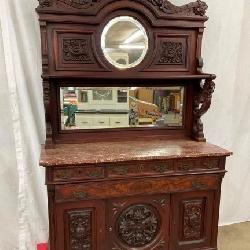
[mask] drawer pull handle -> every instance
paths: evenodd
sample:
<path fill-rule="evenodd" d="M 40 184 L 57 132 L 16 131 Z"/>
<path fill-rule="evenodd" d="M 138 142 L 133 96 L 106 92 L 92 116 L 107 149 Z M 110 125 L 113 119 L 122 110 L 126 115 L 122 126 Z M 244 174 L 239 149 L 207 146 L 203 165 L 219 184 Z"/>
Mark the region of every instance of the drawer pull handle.
<path fill-rule="evenodd" d="M 182 171 L 188 171 L 192 168 L 191 167 L 190 165 L 183 165 L 178 168 Z"/>
<path fill-rule="evenodd" d="M 159 165 L 154 167 L 154 171 L 160 173 L 164 173 L 170 170 L 170 167 L 168 166 L 161 166 Z"/>
<path fill-rule="evenodd" d="M 88 176 L 92 178 L 98 178 L 102 176 L 102 171 L 94 170 L 96 171 L 92 171 L 88 172 Z"/>
<path fill-rule="evenodd" d="M 206 185 L 200 182 L 192 182 L 192 188 L 197 189 L 195 190 L 200 190 L 205 189 L 208 187 Z"/>
<path fill-rule="evenodd" d="M 87 194 L 85 192 L 81 191 L 74 191 L 73 196 L 75 199 L 80 199 L 78 200 L 82 199 L 86 199 L 87 198 Z"/>
<path fill-rule="evenodd" d="M 211 164 L 204 164 L 204 166 L 208 169 L 213 169 L 215 167 Z"/>
<path fill-rule="evenodd" d="M 63 179 L 66 180 L 70 178 L 71 176 L 69 171 L 65 170 L 58 172 L 57 176 L 59 179 Z"/>
<path fill-rule="evenodd" d="M 121 175 L 127 175 L 128 173 L 128 167 L 117 167 L 119 168 L 115 168 L 113 169 L 116 174 Z"/>

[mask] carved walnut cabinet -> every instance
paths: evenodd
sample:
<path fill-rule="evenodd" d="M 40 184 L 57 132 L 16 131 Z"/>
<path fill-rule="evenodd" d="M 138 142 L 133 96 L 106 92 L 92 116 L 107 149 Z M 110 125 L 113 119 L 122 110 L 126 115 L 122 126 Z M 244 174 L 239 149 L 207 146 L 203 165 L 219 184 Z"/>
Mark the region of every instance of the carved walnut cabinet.
<path fill-rule="evenodd" d="M 202 250 L 216 250 L 221 183 L 225 173 L 226 157 L 232 153 L 206 142 L 201 117 L 209 109 L 215 86 L 215 75 L 202 73 L 203 61 L 201 55 L 201 47 L 204 25 L 208 18 L 206 14 L 207 4 L 199 0 L 179 7 L 166 0 L 39 0 L 38 12 L 41 31 L 44 100 L 46 116 L 46 143 L 42 150 L 40 164 L 46 168 L 46 183 L 48 190 L 50 235 L 49 240 L 50 250 Z"/>

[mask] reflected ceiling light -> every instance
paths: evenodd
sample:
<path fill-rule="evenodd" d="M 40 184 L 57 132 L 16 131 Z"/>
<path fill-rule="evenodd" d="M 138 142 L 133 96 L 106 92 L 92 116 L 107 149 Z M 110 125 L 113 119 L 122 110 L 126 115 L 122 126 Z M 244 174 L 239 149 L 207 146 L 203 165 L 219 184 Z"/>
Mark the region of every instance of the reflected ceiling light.
<path fill-rule="evenodd" d="M 123 42 L 123 44 L 127 44 L 130 43 L 135 40 L 141 36 L 145 35 L 144 34 L 142 30 L 138 30 L 135 32 Z"/>
<path fill-rule="evenodd" d="M 130 90 L 134 90 L 138 89 L 138 87 L 130 87 Z"/>
<path fill-rule="evenodd" d="M 123 49 L 145 49 L 145 45 L 135 44 L 122 44 L 118 46 L 120 47 L 118 48 Z"/>

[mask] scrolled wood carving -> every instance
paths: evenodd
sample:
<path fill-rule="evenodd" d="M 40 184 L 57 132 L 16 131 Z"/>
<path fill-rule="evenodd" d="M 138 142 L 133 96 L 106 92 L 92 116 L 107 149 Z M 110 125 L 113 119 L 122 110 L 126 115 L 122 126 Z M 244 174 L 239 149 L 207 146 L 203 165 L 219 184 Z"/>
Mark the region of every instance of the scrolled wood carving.
<path fill-rule="evenodd" d="M 197 200 L 195 201 L 187 201 L 184 203 L 183 232 L 183 236 L 185 240 L 200 239 L 202 236 L 202 229 L 203 209 L 203 200 Z"/>
<path fill-rule="evenodd" d="M 100 0 L 59 0 L 59 1 L 64 3 L 74 8 L 81 9 L 87 9 L 89 8 L 99 1 Z"/>
<path fill-rule="evenodd" d="M 159 216 L 154 208 L 148 205 L 140 204 L 136 204 L 138 205 L 133 205 L 124 210 L 118 218 L 117 221 L 117 234 L 119 239 L 125 244 L 131 248 L 136 248 L 145 246 L 152 242 L 155 238 L 159 231 L 160 220 Z"/>
<path fill-rule="evenodd" d="M 211 76 L 210 78 L 206 79 L 204 84 L 202 88 L 201 87 L 199 93 L 195 96 L 194 105 L 194 109 L 193 113 L 194 117 L 193 126 L 193 134 L 194 138 L 198 141 L 204 141 L 206 140 L 204 136 L 203 129 L 203 124 L 201 120 L 201 117 L 207 112 L 211 105 L 211 103 L 212 95 L 215 89 L 215 84 L 213 80 L 215 79 L 215 76 Z"/>
<path fill-rule="evenodd" d="M 44 8 L 44 7 L 48 7 L 52 6 L 53 2 L 53 0 L 38 0 L 39 2 L 39 7 Z"/>
<path fill-rule="evenodd" d="M 81 210 L 83 211 L 70 211 L 68 212 L 69 224 L 69 243 L 70 249 L 79 250 L 91 250 L 92 248 L 92 226 L 91 211 L 87 211 Z"/>
<path fill-rule="evenodd" d="M 204 1 L 198 0 L 196 2 L 192 2 L 188 4 L 181 6 L 176 6 L 169 1 L 167 0 L 146 0 L 149 2 L 155 6 L 156 6 L 163 12 L 167 14 L 189 15 L 191 15 L 204 16 L 206 13 L 206 11 L 208 8 L 207 4 Z"/>

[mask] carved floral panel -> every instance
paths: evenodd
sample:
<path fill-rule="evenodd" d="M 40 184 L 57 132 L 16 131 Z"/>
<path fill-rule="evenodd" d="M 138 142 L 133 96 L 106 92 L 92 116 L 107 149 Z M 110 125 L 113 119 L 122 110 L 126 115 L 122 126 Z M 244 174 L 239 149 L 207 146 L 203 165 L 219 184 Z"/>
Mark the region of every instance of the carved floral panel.
<path fill-rule="evenodd" d="M 92 212 L 89 210 L 78 210 L 76 211 L 68 211 L 67 216 L 68 214 L 69 240 L 69 249 L 72 250 L 91 250 L 92 248 Z"/>
<path fill-rule="evenodd" d="M 152 206 L 148 205 L 140 204 L 130 206 L 126 209 L 118 216 L 116 224 L 116 230 L 118 239 L 122 241 L 123 243 L 131 248 L 137 247 L 143 247 L 149 244 L 154 240 L 157 235 L 159 231 L 160 223 L 160 218 L 158 213 Z"/>
<path fill-rule="evenodd" d="M 166 41 L 162 41 L 160 45 L 160 52 L 158 60 L 158 64 L 167 64 L 180 65 L 184 64 L 184 51 L 183 44 L 182 42 Z"/>
<path fill-rule="evenodd" d="M 204 200 L 192 200 L 188 201 L 183 202 L 183 211 L 184 209 L 183 218 L 183 239 L 186 240 L 197 240 L 202 238 L 203 234 L 203 228 L 204 205 Z"/>
<path fill-rule="evenodd" d="M 90 44 L 90 38 L 86 36 L 87 37 L 77 38 L 63 38 L 62 41 L 63 58 L 64 62 L 69 63 L 81 63 L 88 64 L 93 63 L 93 60 L 91 54 L 90 54 L 92 50 Z"/>

